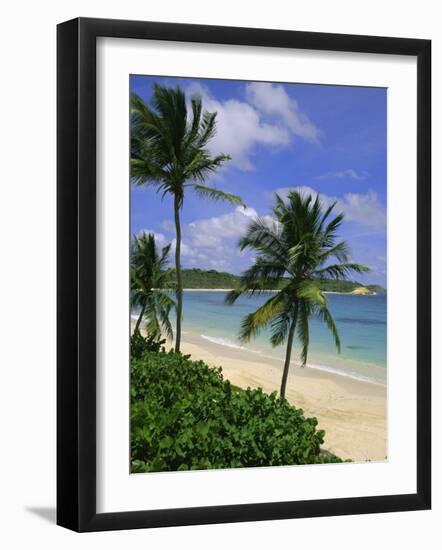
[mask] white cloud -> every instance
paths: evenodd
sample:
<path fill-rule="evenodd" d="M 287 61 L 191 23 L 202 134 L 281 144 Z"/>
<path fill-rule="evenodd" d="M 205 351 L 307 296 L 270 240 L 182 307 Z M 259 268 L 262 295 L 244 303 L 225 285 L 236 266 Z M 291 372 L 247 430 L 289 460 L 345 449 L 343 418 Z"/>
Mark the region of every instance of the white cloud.
<path fill-rule="evenodd" d="M 339 171 L 334 171 L 328 172 L 317 177 L 316 179 L 322 180 L 331 179 L 344 179 L 363 180 L 368 177 L 368 172 L 364 171 L 359 172 L 351 168 Z"/>
<path fill-rule="evenodd" d="M 248 251 L 242 252 L 238 250 L 237 243 L 239 239 L 245 232 L 251 220 L 259 216 L 255 208 L 246 208 L 238 206 L 228 213 L 208 218 L 196 219 L 189 223 L 182 224 L 182 230 L 183 238 L 181 251 L 182 263 L 184 267 L 197 267 L 205 269 L 216 269 L 236 272 L 249 264 L 254 254 Z M 337 200 L 336 213 L 344 211 L 346 220 L 356 222 L 369 228 L 370 234 L 385 230 L 386 217 L 385 208 L 374 191 L 369 191 L 364 194 L 347 193 L 341 198 L 320 193 L 321 199 L 325 207 Z M 162 247 L 171 242 L 170 262 L 172 266 L 176 242 L 175 237 L 175 228 L 172 221 L 168 220 L 161 224 L 164 233 L 147 230 L 144 231 L 154 233 L 158 246 Z M 295 190 L 316 197 L 318 191 L 308 186 L 298 186 L 277 189 L 276 192 L 285 198 L 290 190 Z M 269 223 L 274 222 L 271 216 L 260 216 Z"/>
<path fill-rule="evenodd" d="M 371 227 L 384 227 L 386 224 L 386 214 L 384 206 L 381 204 L 375 191 L 370 190 L 365 194 L 361 194 L 349 193 L 344 195 L 344 201 L 340 201 L 340 202 L 348 220 L 357 221 Z"/>
<path fill-rule="evenodd" d="M 238 205 L 234 211 L 220 216 L 204 219 L 197 220 L 192 222 L 187 225 L 187 234 L 195 245 L 216 246 L 220 244 L 224 239 L 235 238 L 239 238 L 244 232 L 251 218 L 258 217 L 257 211 L 252 208 L 245 208 Z"/>
<path fill-rule="evenodd" d="M 258 217 L 258 213 L 257 212 L 254 208 L 248 207 L 238 206 L 236 209 L 236 211 L 241 213 L 245 216 L 250 218 L 254 218 Z"/>
<path fill-rule="evenodd" d="M 286 128 L 279 125 L 274 125 L 263 122 L 258 111 L 247 103 L 234 99 L 219 101 L 212 96 L 207 88 L 197 83 L 192 83 L 187 90 L 190 94 L 196 93 L 202 96 L 204 109 L 210 112 L 217 112 L 217 133 L 209 143 L 209 147 L 214 154 L 226 153 L 233 158 L 228 164 L 245 171 L 253 169 L 253 164 L 250 158 L 254 147 L 259 144 L 279 146 L 287 146 L 290 141 L 290 135 Z"/>
<path fill-rule="evenodd" d="M 155 242 L 158 248 L 162 248 L 167 245 L 169 241 L 168 240 L 164 234 L 148 229 L 142 229 L 137 233 L 137 237 L 139 237 L 143 235 L 144 234 L 153 234 L 155 238 Z"/>
<path fill-rule="evenodd" d="M 238 206 L 226 214 L 209 218 L 197 219 L 189 223 L 182 224 L 182 231 L 183 235 L 181 253 L 183 267 L 197 267 L 205 269 L 215 269 L 236 272 L 250 264 L 253 255 L 250 251 L 240 252 L 236 244 L 245 231 L 251 220 L 259 216 L 255 209 Z M 336 213 L 344 211 L 346 220 L 356 222 L 372 230 L 376 233 L 385 229 L 385 209 L 374 190 L 363 194 L 346 193 L 342 199 L 320 193 L 321 199 L 325 207 L 337 200 Z M 171 242 L 170 264 L 173 265 L 173 257 L 175 249 L 175 228 L 173 222 L 165 221 L 160 225 L 166 234 L 149 230 L 144 231 L 155 234 L 157 244 L 162 247 Z M 279 188 L 275 191 L 285 198 L 289 191 L 295 190 L 316 197 L 318 191 L 308 186 Z M 270 223 L 275 222 L 271 216 L 260 216 Z"/>
<path fill-rule="evenodd" d="M 246 258 L 246 254 L 239 251 L 237 247 L 237 241 L 244 233 L 248 225 L 252 219 L 259 216 L 255 209 L 238 206 L 232 211 L 226 214 L 209 218 L 198 219 L 182 226 L 183 237 L 182 242 L 182 258 L 184 267 L 195 266 L 203 268 L 210 268 L 232 270 L 238 265 L 237 260 L 242 257 Z M 171 235 L 172 251 L 175 250 L 174 230 L 169 223 L 162 223 L 163 227 L 170 228 Z M 264 219 L 270 218 L 265 215 Z"/>
<path fill-rule="evenodd" d="M 336 200 L 337 203 L 336 208 L 336 212 L 343 211 L 347 221 L 353 221 L 372 228 L 384 228 L 386 224 L 386 213 L 385 208 L 380 201 L 376 192 L 370 189 L 367 193 L 346 193 L 343 198 L 339 198 L 320 193 L 320 197 L 324 205 L 327 206 Z M 275 191 L 283 197 L 286 197 L 289 191 L 296 190 L 305 194 L 311 194 L 314 198 L 318 193 L 316 190 L 308 186 L 291 187 L 281 188 Z"/>
<path fill-rule="evenodd" d="M 263 94 L 248 85 L 246 96 L 250 102 L 231 99 L 220 101 L 213 97 L 207 87 L 197 83 L 191 83 L 186 90 L 188 94 L 198 94 L 202 96 L 204 109 L 210 112 L 217 112 L 217 133 L 209 143 L 210 150 L 215 154 L 225 153 L 230 155 L 232 159 L 226 166 L 235 166 L 241 170 L 246 171 L 254 169 L 252 157 L 256 145 L 265 145 L 277 147 L 288 146 L 291 142 L 294 134 L 310 141 L 316 141 L 317 130 L 300 111 L 296 103 L 289 98 L 282 87 L 275 87 L 274 94 L 279 97 L 283 94 L 287 96 L 288 103 L 285 111 L 281 107 L 274 110 L 265 104 Z M 272 121 L 263 120 L 263 115 L 271 115 Z M 268 101 L 274 99 L 268 96 Z"/>
<path fill-rule="evenodd" d="M 174 232 L 175 230 L 175 225 L 173 221 L 171 220 L 165 220 L 160 223 L 161 228 L 168 232 Z"/>
<path fill-rule="evenodd" d="M 294 135 L 302 138 L 310 142 L 316 143 L 319 139 L 319 130 L 300 109 L 296 100 L 292 98 L 290 98 L 283 86 L 269 83 L 262 83 L 254 82 L 247 85 L 246 90 L 246 94 L 249 101 L 262 113 L 279 118 L 282 123 L 289 128 Z"/>

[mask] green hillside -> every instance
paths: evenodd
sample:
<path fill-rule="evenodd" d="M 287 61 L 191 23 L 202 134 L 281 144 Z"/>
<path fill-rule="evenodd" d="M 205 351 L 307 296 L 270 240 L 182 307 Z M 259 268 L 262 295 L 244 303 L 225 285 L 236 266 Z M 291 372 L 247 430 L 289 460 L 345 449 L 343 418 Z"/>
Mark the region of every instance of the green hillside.
<path fill-rule="evenodd" d="M 182 270 L 183 287 L 187 289 L 193 289 L 200 288 L 207 289 L 226 288 L 231 289 L 238 285 L 239 277 L 226 272 L 219 272 L 215 270 L 187 269 Z M 173 270 L 171 273 L 171 280 L 175 281 L 175 274 Z"/>
<path fill-rule="evenodd" d="M 231 289 L 237 287 L 239 283 L 239 277 L 235 275 L 225 272 L 221 272 L 214 270 L 203 270 L 195 268 L 193 269 L 183 269 L 182 274 L 184 289 L 216 289 L 220 288 L 225 289 Z M 321 290 L 331 292 L 339 292 L 350 293 L 356 289 L 362 287 L 366 288 L 372 293 L 384 293 L 385 289 L 378 285 L 364 285 L 356 281 L 332 280 L 320 280 L 320 286 Z M 173 284 L 175 275 L 173 269 L 170 274 L 170 283 Z"/>

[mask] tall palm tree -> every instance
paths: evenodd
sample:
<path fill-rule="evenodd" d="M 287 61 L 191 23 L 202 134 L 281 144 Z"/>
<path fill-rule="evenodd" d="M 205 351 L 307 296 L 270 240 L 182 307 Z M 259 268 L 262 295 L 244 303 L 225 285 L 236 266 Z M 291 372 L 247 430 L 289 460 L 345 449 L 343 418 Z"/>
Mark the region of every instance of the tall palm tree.
<path fill-rule="evenodd" d="M 239 288 L 230 292 L 226 298 L 227 303 L 233 304 L 239 296 L 245 293 L 251 295 L 270 289 L 281 289 L 260 307 L 243 319 L 239 336 L 242 341 L 248 341 L 265 327 L 271 327 L 271 343 L 274 347 L 286 343 L 286 353 L 280 391 L 281 399 L 285 399 L 286 387 L 294 338 L 296 331 L 302 346 L 301 355 L 301 365 L 306 365 L 309 345 L 309 320 L 314 314 L 324 321 L 333 336 L 336 347 L 340 352 L 340 340 L 337 328 L 327 305 L 327 299 L 319 287 L 319 279 L 330 278 L 345 278 L 352 272 L 360 273 L 368 271 L 369 267 L 349 261 L 349 247 L 345 241 L 337 242 L 337 232 L 344 218 L 342 213 L 329 219 L 336 202 L 324 209 L 318 195 L 314 201 L 311 195 L 303 195 L 294 191 L 289 193 L 287 203 L 276 194 L 276 203 L 273 209 L 274 219 L 271 223 L 259 217 L 250 223 L 244 237 L 240 239 L 239 246 L 241 250 L 250 249 L 257 253 L 254 264 L 242 274 Z"/>
<path fill-rule="evenodd" d="M 179 88 L 173 89 L 155 84 L 150 107 L 137 94 L 131 95 L 131 179 L 137 185 L 154 185 L 162 195 L 170 194 L 174 201 L 174 217 L 176 233 L 176 244 L 175 255 L 177 290 L 177 313 L 175 350 L 180 352 L 183 291 L 181 268 L 181 235 L 180 212 L 182 208 L 186 189 L 191 188 L 202 197 L 242 204 L 240 198 L 204 184 L 206 177 L 215 171 L 231 157 L 224 154 L 212 156 L 206 146 L 216 133 L 216 113 L 203 112 L 201 98 L 196 95 L 190 99 L 191 115 L 188 114 L 185 93 Z"/>
<path fill-rule="evenodd" d="M 167 288 L 170 270 L 166 270 L 170 248 L 170 244 L 164 247 L 160 253 L 158 252 L 154 235 L 143 233 L 133 237 L 131 251 L 131 307 L 139 307 L 139 314 L 135 325 L 134 332 L 139 331 L 142 320 L 145 319 L 148 334 L 154 337 L 159 337 L 163 331 L 169 338 L 173 338 L 173 332 L 169 317 L 171 311 L 176 305 L 174 301 L 163 289 Z"/>

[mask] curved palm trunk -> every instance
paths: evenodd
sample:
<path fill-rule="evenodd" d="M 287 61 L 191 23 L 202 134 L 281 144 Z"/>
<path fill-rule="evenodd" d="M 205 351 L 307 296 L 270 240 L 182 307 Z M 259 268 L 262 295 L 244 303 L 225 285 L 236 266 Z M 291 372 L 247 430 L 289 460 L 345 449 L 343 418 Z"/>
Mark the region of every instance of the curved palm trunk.
<path fill-rule="evenodd" d="M 177 287 L 176 296 L 177 300 L 176 317 L 175 351 L 180 352 L 181 334 L 182 308 L 183 304 L 183 292 L 181 268 L 180 256 L 181 250 L 181 231 L 179 211 L 180 205 L 178 196 L 175 195 L 174 202 L 174 211 L 176 234 L 176 240 L 175 261 L 176 271 Z"/>
<path fill-rule="evenodd" d="M 141 321 L 144 315 L 146 307 L 146 305 L 145 303 L 142 307 L 140 314 L 138 318 L 134 329 L 134 333 L 138 331 L 139 331 L 139 327 L 141 323 Z"/>
<path fill-rule="evenodd" d="M 293 342 L 296 326 L 298 310 L 298 304 L 296 301 L 295 305 L 294 316 L 290 326 L 288 337 L 286 352 L 285 360 L 282 379 L 281 384 L 280 393 L 280 397 L 283 401 L 285 398 L 286 388 L 289 370 L 292 350 Z"/>

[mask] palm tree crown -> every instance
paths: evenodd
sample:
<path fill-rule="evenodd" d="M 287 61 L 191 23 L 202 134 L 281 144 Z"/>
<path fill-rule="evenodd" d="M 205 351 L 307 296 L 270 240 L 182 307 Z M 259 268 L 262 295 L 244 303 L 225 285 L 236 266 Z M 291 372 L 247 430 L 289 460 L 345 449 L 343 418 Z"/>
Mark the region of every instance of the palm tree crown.
<path fill-rule="evenodd" d="M 270 327 L 272 345 L 277 346 L 287 341 L 286 355 L 281 386 L 281 398 L 285 398 L 285 393 L 293 340 L 296 333 L 301 343 L 301 365 L 306 365 L 309 345 L 309 317 L 316 315 L 325 322 L 332 334 L 338 351 L 340 350 L 340 338 L 333 318 L 327 306 L 327 299 L 319 287 L 319 279 L 330 278 L 345 278 L 352 272 L 361 273 L 369 270 L 366 266 L 349 261 L 349 247 L 345 241 L 338 241 L 337 232 L 344 218 L 342 213 L 329 219 L 336 202 L 323 209 L 319 196 L 315 198 L 294 191 L 289 193 L 287 203 L 276 193 L 276 203 L 273 209 L 274 219 L 270 222 L 266 219 L 258 218 L 252 221 L 239 244 L 241 250 L 248 248 L 257 253 L 254 264 L 242 274 L 239 288 L 229 293 L 226 299 L 227 303 L 234 303 L 241 294 L 255 294 L 270 289 L 281 289 L 259 308 L 244 318 L 239 335 L 241 340 L 248 341 L 266 327 Z"/>
<path fill-rule="evenodd" d="M 143 317 L 146 322 L 146 330 L 150 336 L 159 337 L 163 331 L 169 338 L 173 338 L 173 332 L 169 318 L 170 311 L 175 308 L 175 302 L 164 290 L 168 285 L 168 275 L 170 271 L 166 269 L 168 261 L 168 256 L 170 249 L 170 244 L 163 248 L 159 255 L 154 235 L 143 233 L 139 236 L 134 236 L 132 241 L 130 270 L 131 276 L 131 307 L 139 307 L 139 314 L 134 331 L 138 331 Z"/>
<path fill-rule="evenodd" d="M 154 185 L 162 195 L 171 194 L 174 199 L 174 213 L 176 232 L 176 244 L 175 255 L 177 286 L 177 321 L 175 349 L 180 351 L 182 304 L 183 293 L 180 256 L 181 252 L 181 235 L 180 212 L 183 205 L 186 189 L 191 188 L 200 196 L 216 200 L 225 200 L 233 203 L 242 204 L 241 198 L 204 184 L 205 179 L 231 157 L 224 154 L 212 156 L 207 146 L 216 133 L 216 113 L 203 112 L 201 97 L 194 95 L 190 101 L 191 112 L 189 116 L 184 92 L 179 88 L 173 89 L 155 84 L 150 106 L 137 95 L 132 93 L 131 100 L 131 178 L 135 185 Z"/>

